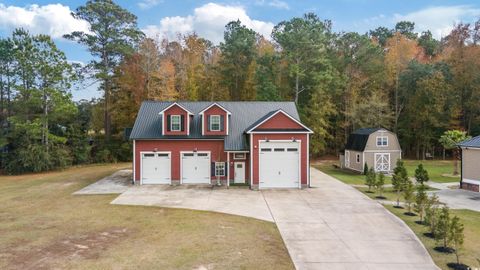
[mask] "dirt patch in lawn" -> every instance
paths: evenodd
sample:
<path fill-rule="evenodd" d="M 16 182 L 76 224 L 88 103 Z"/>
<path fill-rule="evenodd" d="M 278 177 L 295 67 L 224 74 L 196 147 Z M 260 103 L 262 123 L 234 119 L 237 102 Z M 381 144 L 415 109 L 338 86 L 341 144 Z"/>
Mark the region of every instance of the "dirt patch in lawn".
<path fill-rule="evenodd" d="M 11 252 L 10 267 L 18 269 L 52 269 L 51 263 L 58 259 L 66 260 L 75 259 L 96 259 L 100 257 L 100 253 L 104 251 L 133 232 L 129 229 L 120 227 L 112 227 L 104 230 L 92 232 L 78 236 L 71 236 L 58 239 L 46 246 Z"/>

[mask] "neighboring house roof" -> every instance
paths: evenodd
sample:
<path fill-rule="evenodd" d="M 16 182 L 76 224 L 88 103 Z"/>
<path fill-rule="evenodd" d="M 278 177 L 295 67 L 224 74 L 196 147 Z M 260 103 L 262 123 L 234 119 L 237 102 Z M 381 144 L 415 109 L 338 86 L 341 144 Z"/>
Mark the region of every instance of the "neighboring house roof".
<path fill-rule="evenodd" d="M 364 151 L 369 137 L 371 134 L 377 131 L 383 129 L 381 128 L 362 128 L 356 130 L 352 133 L 350 134 L 345 147 L 345 150 Z"/>
<path fill-rule="evenodd" d="M 477 136 L 462 142 L 458 144 L 458 146 L 463 147 L 469 147 L 476 148 L 480 148 L 480 136 Z"/>
<path fill-rule="evenodd" d="M 162 118 L 159 112 L 172 105 L 174 102 L 166 102 L 146 101 L 141 104 L 130 138 L 134 140 L 149 139 L 224 139 L 225 150 L 235 151 L 236 150 L 248 150 L 248 143 L 245 134 L 245 130 L 260 119 L 264 119 L 269 113 L 282 110 L 297 121 L 301 121 L 294 102 L 262 102 L 258 101 L 246 102 L 215 102 L 220 106 L 231 112 L 229 119 L 229 135 L 225 136 L 213 136 L 211 135 L 203 136 L 201 130 L 201 117 L 199 113 L 214 102 L 176 102 L 179 105 L 190 111 L 193 115 L 192 121 L 190 121 L 190 135 L 162 135 Z"/>

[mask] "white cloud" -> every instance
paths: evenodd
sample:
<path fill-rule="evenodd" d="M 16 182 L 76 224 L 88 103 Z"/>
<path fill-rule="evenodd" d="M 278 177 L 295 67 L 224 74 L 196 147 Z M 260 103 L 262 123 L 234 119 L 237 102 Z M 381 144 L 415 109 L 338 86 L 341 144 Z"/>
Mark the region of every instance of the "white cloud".
<path fill-rule="evenodd" d="M 184 16 L 166 17 L 160 20 L 159 25 L 148 25 L 143 30 L 148 36 L 153 37 L 159 36 L 162 37 L 174 38 L 179 33 L 185 34 L 186 33 L 195 32 L 200 36 L 205 38 L 217 44 L 223 41 L 223 34 L 225 29 L 225 25 L 230 22 L 239 19 L 242 24 L 269 38 L 274 25 L 273 23 L 253 19 L 248 16 L 244 7 L 240 6 L 223 5 L 214 3 L 209 3 L 194 9 L 193 15 Z"/>
<path fill-rule="evenodd" d="M 465 5 L 458 5 L 456 6 L 440 6 L 430 7 L 409 13 L 404 15 L 398 14 L 394 14 L 393 18 L 395 22 L 402 21 L 411 21 L 415 22 L 416 31 L 420 32 L 430 30 L 435 38 L 446 37 L 452 29 L 454 24 L 462 21 L 467 22 L 471 22 L 475 17 L 480 15 L 480 10 L 471 6 Z"/>
<path fill-rule="evenodd" d="M 155 6 L 163 2 L 163 0 L 142 0 L 144 1 L 140 1 L 137 5 L 142 9 L 147 9 Z"/>
<path fill-rule="evenodd" d="M 268 6 L 276 8 L 281 9 L 289 10 L 290 8 L 287 2 L 279 0 L 273 0 L 269 1 L 265 0 L 257 0 L 255 3 L 255 5 L 262 6 Z"/>
<path fill-rule="evenodd" d="M 22 27 L 34 34 L 47 34 L 55 38 L 59 38 L 63 35 L 75 31 L 83 31 L 88 32 L 89 24 L 85 21 L 74 19 L 71 15 L 71 11 L 69 7 L 61 4 L 50 4 L 42 6 L 36 5 L 30 5 L 25 7 L 7 6 L 0 4 L 0 29 L 10 31 L 16 28 Z"/>

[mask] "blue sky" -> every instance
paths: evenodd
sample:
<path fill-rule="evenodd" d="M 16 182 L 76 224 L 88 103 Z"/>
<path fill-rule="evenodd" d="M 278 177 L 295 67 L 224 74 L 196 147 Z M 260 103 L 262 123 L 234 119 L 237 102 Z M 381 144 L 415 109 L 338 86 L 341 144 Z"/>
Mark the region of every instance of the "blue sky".
<path fill-rule="evenodd" d="M 249 27 L 268 37 L 272 27 L 279 22 L 309 12 L 314 12 L 323 19 L 332 19 L 334 31 L 356 31 L 362 33 L 380 26 L 393 27 L 396 22 L 402 20 L 415 21 L 418 33 L 429 28 L 438 39 L 448 33 L 454 23 L 461 21 L 471 22 L 480 17 L 480 2 L 476 0 L 405 0 L 401 1 L 389 0 L 344 0 L 328 1 L 262 0 L 239 1 L 149 0 L 141 0 L 137 1 L 117 0 L 118 4 L 137 15 L 139 27 L 152 37 L 174 37 L 177 32 L 185 33 L 194 31 L 218 44 L 222 39 L 224 26 L 228 21 L 239 19 Z M 88 62 L 90 57 L 85 48 L 60 37 L 64 34 L 76 30 L 89 29 L 85 22 L 75 20 L 68 14 L 80 5 L 85 4 L 85 0 L 0 0 L 0 36 L 8 36 L 15 27 L 23 27 L 34 33 L 50 34 L 71 61 Z M 74 99 L 97 97 L 100 93 L 92 86 L 87 89 L 73 90 Z"/>

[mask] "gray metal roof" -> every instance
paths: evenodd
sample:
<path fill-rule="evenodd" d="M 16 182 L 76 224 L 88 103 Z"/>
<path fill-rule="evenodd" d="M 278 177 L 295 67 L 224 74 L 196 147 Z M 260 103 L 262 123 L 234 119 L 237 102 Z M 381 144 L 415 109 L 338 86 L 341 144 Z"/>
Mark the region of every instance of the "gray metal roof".
<path fill-rule="evenodd" d="M 463 147 L 467 147 L 480 148 L 480 136 L 478 136 L 462 142 L 458 144 L 458 146 Z"/>
<path fill-rule="evenodd" d="M 235 151 L 236 150 L 248 150 L 248 144 L 247 139 L 244 133 L 248 127 L 269 115 L 274 111 L 281 109 L 292 117 L 299 121 L 300 119 L 294 102 L 263 102 L 259 101 L 237 102 L 215 102 L 226 109 L 231 113 L 229 125 L 229 135 L 225 136 L 202 136 L 201 131 L 201 118 L 198 113 L 214 102 L 176 102 L 180 105 L 184 107 L 193 113 L 193 121 L 190 122 L 190 136 L 168 136 L 162 135 L 162 118 L 159 113 L 174 102 L 144 101 L 141 106 L 136 119 L 130 138 L 134 140 L 151 139 L 224 139 L 225 150 Z"/>

